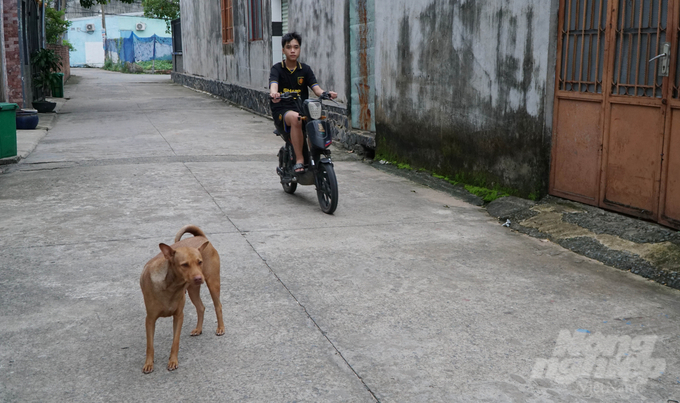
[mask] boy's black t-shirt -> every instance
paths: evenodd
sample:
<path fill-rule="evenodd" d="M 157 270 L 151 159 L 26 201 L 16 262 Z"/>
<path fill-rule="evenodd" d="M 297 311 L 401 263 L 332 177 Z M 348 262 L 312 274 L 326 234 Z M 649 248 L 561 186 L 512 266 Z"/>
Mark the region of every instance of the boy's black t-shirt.
<path fill-rule="evenodd" d="M 269 81 L 270 87 L 273 82 L 278 83 L 279 93 L 284 93 L 293 92 L 298 93 L 303 100 L 309 98 L 309 88 L 318 85 L 316 78 L 312 70 L 308 65 L 299 62 L 295 69 L 289 70 L 285 65 L 285 60 L 280 63 L 274 64 L 271 69 Z M 282 100 L 278 103 L 269 102 L 275 119 L 281 120 L 278 115 L 290 110 L 298 110 L 294 100 L 291 99 L 287 100 Z"/>

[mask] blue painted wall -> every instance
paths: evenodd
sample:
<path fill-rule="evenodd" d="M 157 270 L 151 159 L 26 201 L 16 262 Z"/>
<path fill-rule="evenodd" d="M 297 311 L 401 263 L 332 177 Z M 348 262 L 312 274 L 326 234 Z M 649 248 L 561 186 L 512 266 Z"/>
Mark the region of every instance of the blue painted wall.
<path fill-rule="evenodd" d="M 170 34 L 166 32 L 167 27 L 164 20 L 147 18 L 140 16 L 107 15 L 106 19 L 108 46 L 108 50 L 113 61 L 124 60 L 129 61 L 130 50 L 121 45 L 127 40 L 134 45 L 135 61 L 153 60 L 154 55 L 154 47 L 156 59 L 170 60 L 172 51 Z M 101 16 L 74 19 L 66 37 L 77 50 L 70 52 L 70 66 L 79 67 L 86 65 L 101 67 L 104 63 L 104 49 L 102 37 L 102 31 Z M 93 23 L 96 29 L 92 32 L 87 32 L 85 24 Z M 144 23 L 147 27 L 142 31 L 136 30 L 136 23 Z M 152 39 L 155 34 L 157 38 L 156 42 Z M 128 54 L 126 58 L 123 54 Z"/>

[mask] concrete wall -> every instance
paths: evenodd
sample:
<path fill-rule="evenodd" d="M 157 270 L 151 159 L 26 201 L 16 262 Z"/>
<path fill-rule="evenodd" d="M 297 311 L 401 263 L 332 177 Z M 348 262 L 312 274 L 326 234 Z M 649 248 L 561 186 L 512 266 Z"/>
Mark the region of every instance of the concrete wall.
<path fill-rule="evenodd" d="M 220 1 L 204 1 L 180 0 L 181 14 L 182 46 L 184 75 L 204 77 L 217 81 L 263 91 L 268 87 L 268 79 L 272 63 L 270 10 L 268 2 L 263 2 L 263 40 L 250 41 L 248 31 L 249 23 L 248 0 L 233 0 L 234 20 L 234 44 L 222 44 L 222 30 Z"/>
<path fill-rule="evenodd" d="M 517 190 L 522 195 L 543 193 L 547 190 L 554 78 L 556 31 L 558 0 L 512 0 L 442 1 L 384 0 L 376 2 L 376 118 L 378 154 L 408 162 L 417 167 L 425 167 L 441 174 L 486 186 L 503 186 Z"/>
<path fill-rule="evenodd" d="M 347 43 L 349 36 L 348 28 L 349 20 L 349 0 L 331 0 L 327 1 L 309 0 L 297 0 L 289 2 L 289 31 L 296 31 L 301 34 L 303 42 L 300 60 L 311 66 L 322 88 L 326 90 L 332 90 L 338 93 L 338 103 L 346 104 L 349 98 L 348 77 L 349 72 Z"/>
<path fill-rule="evenodd" d="M 49 44 L 45 47 L 54 51 L 61 59 L 62 64 L 58 71 L 64 74 L 63 80 L 65 82 L 69 79 L 70 75 L 70 61 L 69 48 L 65 45 Z"/>
<path fill-rule="evenodd" d="M 75 67 L 86 65 L 101 67 L 104 63 L 104 51 L 102 39 L 102 25 L 101 16 L 72 19 L 72 24 L 65 38 L 73 45 L 76 50 L 70 52 L 70 65 Z M 155 35 L 169 38 L 170 34 L 166 33 L 167 26 L 164 20 L 147 18 L 139 16 L 120 16 L 106 14 L 107 39 L 129 37 L 131 32 L 140 37 L 146 38 Z M 138 32 L 135 27 L 138 22 L 146 23 L 146 29 Z M 87 23 L 93 23 L 96 29 L 92 32 L 87 32 L 86 27 Z"/>

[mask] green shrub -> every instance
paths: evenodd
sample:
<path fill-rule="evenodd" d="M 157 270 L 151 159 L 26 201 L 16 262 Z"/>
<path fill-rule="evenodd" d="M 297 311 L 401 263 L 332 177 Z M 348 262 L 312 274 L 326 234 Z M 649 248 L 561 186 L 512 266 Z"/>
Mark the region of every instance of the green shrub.
<path fill-rule="evenodd" d="M 44 48 L 46 49 L 39 49 L 32 54 L 30 60 L 33 76 L 33 85 L 42 91 L 40 96 L 36 99 L 41 101 L 45 99 L 45 94 L 49 93 L 50 88 L 58 84 L 61 79 L 62 78 L 56 74 L 62 65 L 60 56 L 52 50 Z"/>

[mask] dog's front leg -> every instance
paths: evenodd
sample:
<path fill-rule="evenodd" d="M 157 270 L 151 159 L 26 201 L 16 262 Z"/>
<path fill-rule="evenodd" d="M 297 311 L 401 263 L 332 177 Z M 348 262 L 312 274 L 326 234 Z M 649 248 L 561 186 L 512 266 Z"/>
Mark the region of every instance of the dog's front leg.
<path fill-rule="evenodd" d="M 180 336 L 182 326 L 183 322 L 183 306 L 173 317 L 173 341 L 170 356 L 168 363 L 167 369 L 170 371 L 177 369 L 178 365 L 178 355 Z"/>
<path fill-rule="evenodd" d="M 147 348 L 146 349 L 146 358 L 145 363 L 143 367 L 143 373 L 147 374 L 153 372 L 154 366 L 154 342 L 155 324 L 157 319 L 156 317 L 152 317 L 147 314 L 145 325 L 146 329 Z"/>
<path fill-rule="evenodd" d="M 202 329 L 204 318 L 205 307 L 200 297 L 200 286 L 193 285 L 188 288 L 188 293 L 192 302 L 196 309 L 198 321 L 195 329 L 191 332 L 191 336 L 197 336 L 202 333 Z"/>

